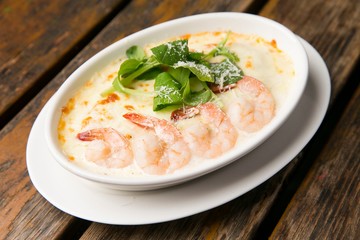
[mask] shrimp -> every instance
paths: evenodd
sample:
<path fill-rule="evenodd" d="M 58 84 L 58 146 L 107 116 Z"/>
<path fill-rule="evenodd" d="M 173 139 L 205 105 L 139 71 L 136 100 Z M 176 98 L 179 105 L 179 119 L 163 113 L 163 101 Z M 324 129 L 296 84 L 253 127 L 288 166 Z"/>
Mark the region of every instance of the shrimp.
<path fill-rule="evenodd" d="M 139 167 L 147 174 L 160 175 L 174 172 L 174 171 L 183 167 L 190 161 L 191 155 L 190 150 L 187 144 L 184 140 L 181 134 L 175 126 L 166 120 L 134 113 L 127 113 L 122 116 L 146 130 L 143 134 L 134 140 L 133 145 L 135 150 L 135 160 Z"/>
<path fill-rule="evenodd" d="M 195 107 L 191 107 L 190 109 L 180 110 L 173 112 L 172 117 L 173 120 L 177 121 L 177 125 L 184 136 L 185 141 L 188 143 L 191 149 L 194 154 L 201 157 L 214 158 L 233 148 L 237 140 L 238 134 L 236 129 L 227 116 L 218 106 L 213 103 L 208 102 Z M 188 119 L 182 114 L 189 114 L 190 114 Z"/>
<path fill-rule="evenodd" d="M 91 141 L 87 147 L 85 154 L 85 158 L 89 161 L 94 162 L 95 164 L 109 168 L 123 168 L 131 164 L 133 160 L 133 152 L 129 140 L 119 133 L 119 132 L 112 128 L 96 128 L 84 132 L 78 133 L 77 138 L 83 141 Z"/>
<path fill-rule="evenodd" d="M 272 120 L 271 119 L 274 117 L 275 107 L 275 102 L 271 92 L 267 89 L 263 83 L 256 79 L 248 76 L 244 76 L 244 78 L 237 82 L 236 93 L 236 100 L 229 104 L 225 110 L 225 111 L 230 118 L 233 124 L 240 130 L 247 132 L 254 132 L 259 130 Z"/>

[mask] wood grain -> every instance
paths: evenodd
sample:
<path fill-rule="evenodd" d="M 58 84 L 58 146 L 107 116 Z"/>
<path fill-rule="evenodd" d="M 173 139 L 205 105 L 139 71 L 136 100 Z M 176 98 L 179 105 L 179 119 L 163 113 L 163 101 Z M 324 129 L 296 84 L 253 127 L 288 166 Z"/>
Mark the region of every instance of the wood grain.
<path fill-rule="evenodd" d="M 273 202 L 276 197 L 282 183 L 283 171 L 275 177 L 276 181 L 267 181 L 258 187 L 238 198 L 228 203 L 208 211 L 185 218 L 157 224 L 152 224 L 137 226 L 119 226 L 93 223 L 83 235 L 80 239 L 130 239 L 209 239 L 253 239 L 258 231 L 262 220 L 268 212 L 269 205 Z"/>
<path fill-rule="evenodd" d="M 321 239 L 357 239 L 360 235 L 360 164 L 359 160 L 360 154 L 360 88 L 358 88 L 356 93 L 341 120 L 338 124 L 329 141 L 324 147 L 320 155 L 293 198 L 283 216 L 274 231 L 271 237 L 273 239 L 314 239 L 321 235 Z"/>
<path fill-rule="evenodd" d="M 64 1 L 52 2 L 37 0 L 39 1 L 1 1 L 0 6 L 0 92 L 1 96 L 0 107 L 0 114 L 1 124 L 3 124 L 2 114 L 19 99 L 50 69 L 65 55 L 73 48 L 110 12 L 123 1 L 90 1 L 84 2 Z M 1 218 L 0 225 L 0 239 L 4 239 L 7 235 L 10 239 L 19 239 L 28 237 L 39 239 L 43 231 L 39 222 L 45 219 L 43 213 L 36 215 L 44 209 L 41 207 L 36 209 L 36 202 L 40 200 L 40 204 L 44 205 L 44 199 L 37 197 L 35 202 L 32 198 L 38 196 L 30 181 L 26 171 L 25 153 L 27 138 L 36 115 L 53 92 L 49 92 L 36 100 L 24 111 L 0 132 L 0 214 Z M 65 229 L 70 223 L 70 217 L 48 205 L 47 217 L 53 220 L 42 224 L 50 224 L 48 228 L 53 228 L 54 235 L 61 233 L 54 230 Z M 17 215 L 22 211 L 26 213 L 21 216 Z M 58 217 L 59 213 L 64 217 Z M 37 229 L 35 232 L 30 229 Z M 84 17 L 88 21 L 83 21 Z M 29 218 L 34 213 L 36 214 Z"/>
<path fill-rule="evenodd" d="M 46 235 L 42 235 L 45 231 L 49 231 L 55 236 L 61 233 L 60 229 L 66 229 L 70 222 L 71 217 L 54 208 L 41 197 L 36 191 L 30 181 L 26 167 L 26 158 L 25 154 L 27 139 L 33 122 L 38 112 L 40 107 L 44 105 L 44 99 L 38 98 L 16 117 L 16 121 L 12 122 L 17 125 L 14 129 L 11 124 L 7 125 L 0 133 L 0 193 L 1 197 L 0 202 L 0 213 L 1 217 L 0 226 L 0 239 L 35 239 L 47 239 Z M 51 97 L 44 94 L 43 97 Z"/>
<path fill-rule="evenodd" d="M 7 0 L 0 3 L 0 94 L 2 98 L 0 102 L 0 122 L 2 127 L 5 122 L 21 108 L 31 96 L 35 95 L 39 88 L 50 81 L 49 77 L 53 76 L 55 71 L 77 52 L 77 48 L 82 48 L 83 42 L 86 37 L 91 37 L 91 33 L 111 12 L 115 8 L 122 4 L 125 0 L 87 1 L 46 1 L 42 0 L 26 1 L 15 1 Z"/>
<path fill-rule="evenodd" d="M 15 225 L 10 228 L 4 239 L 44 239 L 55 238 L 60 235 L 67 230 L 69 225 L 73 224 L 74 219 L 70 216 L 65 214 L 56 208 L 52 207 L 50 203 L 44 200 L 42 196 L 38 194 L 34 194 L 24 205 L 23 203 L 22 211 L 27 213 L 18 216 L 14 219 Z M 21 206 L 21 202 L 15 201 L 14 200 L 14 204 Z M 41 211 L 41 216 L 36 215 Z M 23 199 L 27 199 L 24 196 Z M 23 190 L 20 192 L 24 192 Z"/>
<path fill-rule="evenodd" d="M 25 152 L 26 142 L 31 126 L 37 115 L 46 102 L 70 73 L 94 54 L 111 43 L 141 29 L 170 19 L 202 12 L 225 11 L 243 11 L 255 5 L 255 1 L 211 1 L 201 0 L 196 2 L 188 0 L 166 1 L 153 1 L 137 0 L 132 2 L 112 20 L 105 29 L 85 48 L 11 121 L 0 133 L 0 177 L 1 181 L 0 186 L 0 214 L 3 218 L 0 222 L 0 239 L 47 239 L 49 233 L 53 238 L 62 237 L 71 226 L 76 226 L 76 222 L 83 222 L 56 209 L 38 194 L 32 185 L 26 171 L 25 158 Z M 315 159 L 303 159 L 299 156 L 280 172 L 257 188 L 246 194 L 224 205 L 209 211 L 179 220 L 159 224 L 139 226 L 115 226 L 93 223 L 83 235 L 81 239 L 113 239 L 118 238 L 142 239 L 146 238 L 153 239 L 170 237 L 181 239 L 245 239 L 252 238 L 262 231 L 261 225 L 269 212 L 276 202 L 282 189 L 298 164 L 303 161 L 311 161 Z M 331 0 L 326 2 L 319 0 L 314 0 L 307 4 L 300 0 L 290 2 L 270 0 L 260 14 L 274 19 L 286 25 L 315 46 L 325 58 L 332 76 L 333 89 L 332 102 L 336 99 L 346 83 L 351 72 L 359 58 L 359 33 L 358 22 L 354 21 L 359 15 L 358 5 L 352 1 Z"/>

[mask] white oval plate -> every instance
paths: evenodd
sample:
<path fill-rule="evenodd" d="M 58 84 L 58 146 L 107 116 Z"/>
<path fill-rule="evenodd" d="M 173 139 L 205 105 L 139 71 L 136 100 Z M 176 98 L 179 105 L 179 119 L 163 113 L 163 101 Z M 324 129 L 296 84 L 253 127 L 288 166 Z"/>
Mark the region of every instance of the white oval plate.
<path fill-rule="evenodd" d="M 182 18 L 160 24 L 135 33 L 113 44 L 101 51 L 82 65 L 70 76 L 53 96 L 52 103 L 48 107 L 48 114 L 45 119 L 45 134 L 47 146 L 55 158 L 64 168 L 77 175 L 89 180 L 114 188 L 125 190 L 147 190 L 170 186 L 184 182 L 216 170 L 240 158 L 258 146 L 275 132 L 285 121 L 297 104 L 301 97 L 306 84 L 308 72 L 308 61 L 306 52 L 296 36 L 288 29 L 282 25 L 269 19 L 260 16 L 242 13 L 208 13 Z M 212 161 L 207 161 L 194 168 L 162 176 L 151 176 L 144 178 L 109 176 L 94 173 L 86 170 L 70 162 L 59 147 L 57 129 L 62 108 L 77 89 L 85 84 L 91 76 L 120 56 L 124 55 L 124 51 L 132 45 L 144 45 L 172 37 L 192 33 L 208 31 L 230 31 L 241 33 L 258 35 L 269 41 L 275 39 L 279 48 L 288 54 L 293 61 L 295 73 L 293 84 L 289 89 L 288 98 L 271 121 L 253 137 L 238 148 L 234 148 L 220 156 Z"/>
<path fill-rule="evenodd" d="M 255 150 L 238 161 L 212 173 L 178 186 L 153 191 L 137 192 L 130 192 L 110 190 L 89 185 L 64 169 L 58 164 L 45 147 L 44 130 L 43 128 L 46 106 L 41 112 L 35 122 L 29 136 L 27 148 L 27 166 L 31 180 L 38 191 L 54 206 L 67 213 L 83 219 L 102 223 L 128 225 L 147 224 L 168 221 L 192 215 L 221 205 L 243 194 L 259 185 L 275 174 L 296 156 L 314 135 L 321 123 L 328 107 L 330 95 L 330 78 L 326 65 L 317 51 L 306 42 L 301 40 L 308 53 L 310 64 L 310 75 L 304 94 L 295 110 L 281 128 L 265 142 Z"/>

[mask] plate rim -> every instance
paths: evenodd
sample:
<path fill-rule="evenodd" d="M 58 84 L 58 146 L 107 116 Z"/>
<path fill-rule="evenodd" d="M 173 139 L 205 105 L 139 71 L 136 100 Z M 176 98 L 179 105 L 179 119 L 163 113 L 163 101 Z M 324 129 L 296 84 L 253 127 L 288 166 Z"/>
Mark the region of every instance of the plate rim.
<path fill-rule="evenodd" d="M 254 14 L 230 12 L 216 12 L 214 13 L 206 13 L 184 17 L 172 20 L 149 27 L 128 36 L 110 45 L 94 55 L 72 73 L 60 87 L 53 97 L 49 108 L 50 114 L 47 114 L 45 123 L 47 144 L 51 153 L 58 162 L 66 169 L 74 174 L 101 184 L 107 184 L 112 187 L 124 190 L 149 190 L 168 186 L 191 180 L 217 170 L 239 159 L 255 149 L 272 135 L 276 130 L 280 128 L 290 115 L 299 101 L 306 86 L 308 70 L 308 60 L 306 56 L 306 52 L 299 40 L 293 32 L 285 26 L 280 23 L 268 18 Z M 229 21 L 234 22 L 233 19 L 238 20 L 252 21 L 271 26 L 279 31 L 284 33 L 292 44 L 290 49 L 296 49 L 297 57 L 293 59 L 294 65 L 297 61 L 303 63 L 301 71 L 298 71 L 296 79 L 306 79 L 294 83 L 291 89 L 298 89 L 290 94 L 288 103 L 283 106 L 273 119 L 242 147 L 237 148 L 233 148 L 215 159 L 217 161 L 209 161 L 187 171 L 180 170 L 170 174 L 159 176 L 148 176 L 145 178 L 121 177 L 109 175 L 105 176 L 83 168 L 69 162 L 61 149 L 57 147 L 57 129 L 54 123 L 58 121 L 61 112 L 59 110 L 63 104 L 63 100 L 70 97 L 73 92 L 72 88 L 83 83 L 87 78 L 82 76 L 89 74 L 89 67 L 94 67 L 113 58 L 112 56 L 120 46 L 128 44 L 128 42 L 139 41 L 153 35 L 157 32 L 165 32 L 160 35 L 169 34 L 164 30 L 173 28 L 174 24 L 179 27 L 187 23 L 196 22 L 202 25 L 207 24 L 206 20 Z M 275 38 L 278 41 L 282 39 Z"/>
<path fill-rule="evenodd" d="M 230 195 L 218 197 L 215 201 L 200 204 L 196 206 L 189 206 L 179 203 L 165 207 L 171 208 L 172 211 L 167 214 L 159 214 L 147 213 L 141 214 L 135 211 L 138 215 L 130 219 L 121 214 L 117 215 L 113 215 L 109 213 L 102 215 L 82 211 L 73 206 L 74 202 L 69 199 L 63 200 L 64 194 L 54 193 L 52 181 L 57 180 L 41 181 L 37 175 L 41 170 L 34 167 L 33 162 L 33 147 L 36 142 L 31 140 L 42 138 L 45 142 L 44 134 L 36 135 L 35 129 L 39 123 L 44 117 L 45 105 L 36 119 L 29 135 L 26 152 L 26 160 L 28 172 L 31 180 L 38 192 L 48 201 L 53 205 L 63 211 L 73 216 L 96 222 L 121 225 L 136 225 L 163 222 L 177 219 L 185 217 L 214 208 L 232 200 L 240 196 L 264 182 L 278 172 L 296 156 L 310 140 L 316 132 L 322 121 L 326 113 L 330 98 L 331 86 L 330 77 L 325 63 L 318 52 L 308 43 L 304 40 L 299 38 L 307 50 L 307 52 L 318 58 L 316 64 L 320 64 L 325 78 L 322 83 L 328 85 L 322 88 L 321 101 L 325 102 L 327 106 L 321 106 L 322 113 L 313 113 L 317 115 L 316 122 L 310 131 L 311 133 L 306 140 L 302 140 L 304 146 L 296 146 L 301 150 L 293 151 L 294 156 L 288 157 L 280 163 L 276 163 L 276 169 L 259 179 L 252 180 L 252 185 L 237 186 L 236 190 Z M 88 195 L 96 193 L 97 200 L 116 200 L 123 201 L 118 208 L 126 212 L 138 204 L 146 204 L 140 200 L 153 196 L 158 200 L 162 197 L 166 196 L 170 199 L 174 198 L 171 193 L 182 191 L 186 191 L 187 188 L 194 192 L 192 185 L 201 184 L 207 179 L 211 178 L 217 175 L 224 176 L 224 172 L 228 171 L 233 166 L 240 163 L 235 162 L 210 174 L 191 181 L 181 185 L 157 190 L 151 190 L 144 192 L 129 192 L 118 190 L 103 189 L 97 186 L 84 184 L 79 178 L 69 173 L 58 164 L 54 158 L 51 163 L 56 165 L 57 171 L 62 171 L 72 177 L 70 182 L 76 180 L 78 185 L 83 187 L 82 191 L 87 191 Z M 262 145 L 246 156 L 248 158 L 261 149 Z M 86 206 L 97 204 L 97 202 L 81 202 Z M 267 172 L 265 168 L 261 168 L 260 175 Z M 275 163 L 270 161 L 266 167 L 268 168 Z M 215 191 L 208 191 L 206 194 L 212 195 Z M 218 191 L 223 191 L 233 186 L 228 186 L 223 190 L 216 189 Z M 186 199 L 184 198 L 185 202 L 189 200 L 192 196 Z M 266 141 L 271 141 L 271 137 Z M 252 173 L 251 177 L 256 173 Z M 72 206 L 71 210 L 68 206 Z"/>

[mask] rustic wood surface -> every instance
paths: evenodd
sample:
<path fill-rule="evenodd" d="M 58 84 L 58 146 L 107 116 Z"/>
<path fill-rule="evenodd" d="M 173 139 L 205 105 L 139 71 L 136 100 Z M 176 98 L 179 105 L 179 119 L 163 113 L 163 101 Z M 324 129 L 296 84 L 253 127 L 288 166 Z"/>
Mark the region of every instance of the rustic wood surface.
<path fill-rule="evenodd" d="M 28 99 L 29 103 L 22 109 L 14 108 L 19 113 L 0 131 L 0 217 L 0 239 L 41 239 L 56 238 L 69 239 L 73 238 L 90 239 L 235 239 L 265 238 L 271 235 L 275 239 L 303 239 L 309 237 L 319 238 L 336 236 L 342 238 L 356 236 L 359 223 L 359 151 L 345 144 L 348 137 L 354 139 L 352 146 L 358 145 L 359 93 L 355 95 L 339 124 L 331 117 L 343 113 L 339 106 L 346 106 L 358 84 L 358 75 L 351 75 L 358 67 L 360 34 L 359 30 L 360 6 L 356 1 L 331 0 L 295 1 L 278 0 L 260 1 L 221 1 L 159 0 L 155 1 L 135 0 L 123 5 L 124 1 L 90 2 L 84 6 L 78 3 L 56 1 L 48 6 L 41 1 L 31 1 L 34 8 L 45 10 L 40 13 L 29 15 L 29 6 L 19 7 L 21 13 L 17 17 L 6 15 L 18 6 L 12 2 L 0 1 L 0 26 L 6 17 L 8 25 L 24 33 L 24 39 L 14 31 L 10 37 L 17 40 L 0 43 L 0 70 L 1 113 L 5 113 L 21 98 L 25 98 L 29 89 L 37 90 Z M 311 141 L 301 154 L 279 173 L 252 191 L 226 204 L 200 214 L 169 222 L 142 226 L 113 226 L 85 221 L 61 212 L 41 197 L 31 183 L 26 170 L 25 153 L 27 138 L 34 120 L 46 102 L 71 72 L 94 54 L 111 43 L 141 29 L 167 20 L 198 13 L 216 11 L 249 12 L 265 16 L 284 24 L 315 47 L 326 61 L 332 78 L 332 93 L 330 111 L 337 112 L 327 116 L 315 139 Z M 74 29 L 79 21 L 83 23 L 84 16 L 91 16 L 84 28 Z M 60 21 L 56 27 L 62 29 L 56 32 L 44 22 Z M 19 23 L 27 18 L 33 24 L 26 28 Z M 83 42 L 81 52 L 75 56 L 78 42 Z M 105 24 L 103 19 L 115 12 L 112 20 Z M 10 94 L 3 86 L 18 89 Z M 31 31 L 31 26 L 40 31 L 37 35 Z M 37 46 L 29 50 L 22 50 L 28 45 Z M 25 75 L 27 80 L 24 87 L 22 80 Z M 66 11 L 60 15 L 52 15 L 62 11 Z M 324 176 L 321 182 L 317 181 L 319 177 Z M 0 27 L 0 38 L 4 36 Z M 319 216 L 332 211 L 324 217 Z M 42 76 L 49 76 L 45 81 Z"/>
<path fill-rule="evenodd" d="M 56 74 L 77 52 L 83 48 L 86 44 L 103 26 L 124 4 L 125 0 L 87 1 L 48 1 L 44 0 L 28 1 L 23 0 L 17 1 L 6 0 L 0 2 L 0 93 L 2 98 L 0 102 L 0 128 L 17 112 L 48 82 L 53 78 Z"/>
<path fill-rule="evenodd" d="M 360 235 L 360 174 L 360 166 L 359 162 L 360 150 L 360 110 L 359 106 L 360 100 L 360 88 L 358 88 L 355 95 L 352 99 L 331 137 L 324 147 L 316 161 L 290 203 L 284 215 L 280 220 L 271 237 L 273 239 L 315 239 L 318 235 L 323 239 L 357 239 Z"/>

